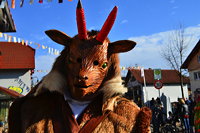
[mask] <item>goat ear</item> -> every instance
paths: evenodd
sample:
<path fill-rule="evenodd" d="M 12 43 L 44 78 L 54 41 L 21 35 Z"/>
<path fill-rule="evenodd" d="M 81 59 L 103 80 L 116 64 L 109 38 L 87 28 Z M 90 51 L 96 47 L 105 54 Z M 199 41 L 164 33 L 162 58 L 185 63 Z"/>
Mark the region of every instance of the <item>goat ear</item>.
<path fill-rule="evenodd" d="M 51 39 L 57 43 L 61 44 L 65 46 L 67 46 L 72 40 L 72 38 L 63 32 L 60 32 L 62 31 L 51 29 L 53 30 L 48 30 L 44 32 L 51 38 Z"/>
<path fill-rule="evenodd" d="M 127 52 L 134 48 L 136 44 L 136 42 L 128 40 L 120 40 L 115 42 L 109 43 L 108 49 L 109 53 L 116 53 Z"/>

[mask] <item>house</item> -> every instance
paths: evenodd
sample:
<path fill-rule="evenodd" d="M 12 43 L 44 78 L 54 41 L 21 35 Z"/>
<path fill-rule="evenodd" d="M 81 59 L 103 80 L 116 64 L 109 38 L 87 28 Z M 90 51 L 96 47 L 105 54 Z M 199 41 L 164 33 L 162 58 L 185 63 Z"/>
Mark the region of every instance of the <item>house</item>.
<path fill-rule="evenodd" d="M 10 105 L 15 98 L 20 97 L 27 94 L 30 91 L 31 87 L 31 78 L 32 70 L 34 70 L 35 66 L 35 60 L 34 62 L 35 54 L 35 50 L 29 46 L 23 45 L 21 43 L 5 42 L 0 42 L 0 121 L 2 121 L 6 122 L 7 120 L 8 114 L 8 110 Z"/>
<path fill-rule="evenodd" d="M 152 69 L 145 69 L 143 73 L 144 77 L 141 76 L 141 69 L 132 68 L 130 69 L 129 69 L 125 79 L 125 86 L 128 87 L 129 92 L 129 96 L 133 95 L 132 96 L 132 97 L 136 103 L 141 100 L 144 104 L 145 103 L 149 101 L 153 98 L 156 99 L 157 97 L 164 96 L 171 102 L 176 102 L 178 98 L 182 98 L 182 93 L 180 83 L 180 79 L 179 72 L 176 70 L 161 70 L 161 78 L 160 80 L 162 84 L 162 88 L 160 89 L 156 89 L 154 86 L 156 80 L 154 80 L 154 70 Z M 185 77 L 183 77 L 183 89 L 184 97 L 187 98 L 188 98 L 188 90 L 189 78 Z"/>
<path fill-rule="evenodd" d="M 196 45 L 188 56 L 184 62 L 181 67 L 183 69 L 188 69 L 189 75 L 191 86 L 191 90 L 193 95 L 195 93 L 193 92 L 200 90 L 200 40 L 199 40 Z"/>
<path fill-rule="evenodd" d="M 35 59 L 34 61 L 35 55 L 35 50 L 29 46 L 23 45 L 21 43 L 7 42 L 0 42 L 0 86 L 2 87 L 16 91 L 21 94 L 24 95 L 25 95 L 30 91 L 31 87 L 31 79 L 32 71 L 34 70 L 35 66 Z"/>
<path fill-rule="evenodd" d="M 13 20 L 12 17 L 11 12 L 10 14 L 10 9 L 9 9 L 7 0 L 0 0 L 0 32 L 16 32 L 16 28 Z"/>

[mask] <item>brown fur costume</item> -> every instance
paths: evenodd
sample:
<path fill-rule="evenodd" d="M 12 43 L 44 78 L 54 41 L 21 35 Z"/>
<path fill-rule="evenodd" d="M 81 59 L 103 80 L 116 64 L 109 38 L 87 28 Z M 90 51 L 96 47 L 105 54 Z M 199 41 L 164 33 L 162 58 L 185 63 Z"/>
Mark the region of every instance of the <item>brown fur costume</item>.
<path fill-rule="evenodd" d="M 126 52 L 130 50 L 135 46 L 135 42 L 127 40 L 116 41 L 111 43 L 104 35 L 102 31 L 98 32 L 94 31 L 85 33 L 71 38 L 62 32 L 55 30 L 48 30 L 46 33 L 50 38 L 60 44 L 65 45 L 65 49 L 61 53 L 61 54 L 56 60 L 50 73 L 46 75 L 38 85 L 32 89 L 32 91 L 26 96 L 16 100 L 12 105 L 9 111 L 9 133 L 128 133 L 132 132 L 137 133 L 150 133 L 150 125 L 151 113 L 150 109 L 145 107 L 141 108 L 131 101 L 123 98 L 123 94 L 128 90 L 123 87 L 121 79 L 120 72 L 118 53 L 122 52 Z M 89 105 L 82 112 L 76 120 L 68 101 L 63 98 L 67 95 L 69 96 L 69 100 L 75 99 L 79 101 L 90 101 Z M 112 16 L 107 18 L 112 20 Z M 113 11 L 116 12 L 116 6 Z"/>

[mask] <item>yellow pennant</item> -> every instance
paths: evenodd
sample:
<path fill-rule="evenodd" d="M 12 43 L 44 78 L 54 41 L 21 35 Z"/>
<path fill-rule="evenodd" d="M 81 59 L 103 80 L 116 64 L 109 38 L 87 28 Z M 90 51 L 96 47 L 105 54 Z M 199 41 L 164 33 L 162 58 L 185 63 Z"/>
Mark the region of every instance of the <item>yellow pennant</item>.
<path fill-rule="evenodd" d="M 3 33 L 1 31 L 0 33 L 0 37 L 3 37 Z"/>

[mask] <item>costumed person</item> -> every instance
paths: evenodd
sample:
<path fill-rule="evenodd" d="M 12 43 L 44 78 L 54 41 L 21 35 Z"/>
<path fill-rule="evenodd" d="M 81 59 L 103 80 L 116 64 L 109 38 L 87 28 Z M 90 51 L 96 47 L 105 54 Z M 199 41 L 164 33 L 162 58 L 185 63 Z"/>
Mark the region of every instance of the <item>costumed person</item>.
<path fill-rule="evenodd" d="M 126 52 L 134 48 L 135 42 L 128 40 L 122 40 L 114 42 L 110 42 L 107 36 L 115 20 L 117 13 L 117 7 L 114 7 L 100 31 L 86 31 L 86 22 L 84 16 L 84 12 L 80 0 L 79 0 L 76 11 L 77 17 L 78 35 L 71 37 L 60 31 L 56 30 L 49 30 L 45 33 L 54 41 L 65 46 L 65 47 L 61 54 L 56 60 L 51 70 L 31 91 L 28 95 L 14 101 L 9 111 L 9 129 L 8 133 L 92 133 L 147 133 L 151 132 L 150 130 L 151 110 L 146 107 L 140 108 L 133 102 L 123 97 L 123 95 L 127 90 L 122 84 L 119 62 L 118 53 Z"/>
<path fill-rule="evenodd" d="M 199 90 L 197 91 L 196 89 L 195 94 L 195 102 L 196 104 L 194 108 L 194 119 L 195 133 L 200 133 L 200 91 Z"/>

